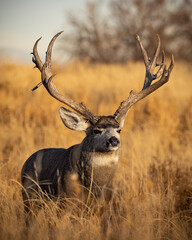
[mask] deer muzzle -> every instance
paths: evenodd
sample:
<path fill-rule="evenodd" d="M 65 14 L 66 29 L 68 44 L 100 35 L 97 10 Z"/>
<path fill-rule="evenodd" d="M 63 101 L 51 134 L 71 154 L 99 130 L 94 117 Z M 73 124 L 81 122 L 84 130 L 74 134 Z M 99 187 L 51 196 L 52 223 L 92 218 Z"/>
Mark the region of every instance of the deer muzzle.
<path fill-rule="evenodd" d="M 120 141 L 114 136 L 113 136 L 107 140 L 107 147 L 110 148 L 110 147 L 114 148 L 119 146 L 120 145 Z"/>

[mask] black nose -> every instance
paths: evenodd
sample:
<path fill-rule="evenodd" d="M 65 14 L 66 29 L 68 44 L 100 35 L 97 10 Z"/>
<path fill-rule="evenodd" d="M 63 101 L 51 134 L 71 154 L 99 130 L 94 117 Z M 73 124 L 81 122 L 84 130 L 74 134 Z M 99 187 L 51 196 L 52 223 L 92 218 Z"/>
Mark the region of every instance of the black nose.
<path fill-rule="evenodd" d="M 107 146 L 111 146 L 114 147 L 118 146 L 120 142 L 119 141 L 116 137 L 112 136 L 114 137 L 110 137 L 112 138 L 108 139 L 107 144 Z"/>

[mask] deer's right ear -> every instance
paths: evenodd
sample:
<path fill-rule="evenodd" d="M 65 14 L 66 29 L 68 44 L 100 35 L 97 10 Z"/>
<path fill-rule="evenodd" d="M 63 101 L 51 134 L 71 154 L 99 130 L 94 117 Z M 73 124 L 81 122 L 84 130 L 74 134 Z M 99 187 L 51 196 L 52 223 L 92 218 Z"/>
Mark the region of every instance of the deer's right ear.
<path fill-rule="evenodd" d="M 59 110 L 60 116 L 63 122 L 66 127 L 72 130 L 79 131 L 86 131 L 87 128 L 91 125 L 90 122 L 77 114 L 68 110 L 63 107 L 62 106 Z"/>

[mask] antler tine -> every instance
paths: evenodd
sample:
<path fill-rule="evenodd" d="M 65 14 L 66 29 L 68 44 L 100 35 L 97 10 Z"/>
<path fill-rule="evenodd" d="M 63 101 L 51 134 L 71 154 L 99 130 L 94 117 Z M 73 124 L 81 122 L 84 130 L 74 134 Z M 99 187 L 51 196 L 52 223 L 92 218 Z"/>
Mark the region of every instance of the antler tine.
<path fill-rule="evenodd" d="M 136 38 L 138 41 L 140 48 L 144 61 L 145 66 L 148 67 L 150 62 L 150 60 L 144 47 L 143 46 L 143 45 L 140 39 L 139 35 L 136 35 Z"/>
<path fill-rule="evenodd" d="M 151 74 L 157 65 L 157 60 L 160 50 L 160 38 L 158 34 L 157 33 L 158 42 L 156 50 L 154 54 L 153 60 L 151 64 L 150 68 Z"/>
<path fill-rule="evenodd" d="M 137 34 L 137 39 L 144 59 L 144 63 L 146 67 L 146 72 L 144 84 L 142 90 L 138 93 L 133 95 L 132 90 L 129 95 L 129 96 L 125 101 L 121 102 L 120 106 L 119 107 L 114 114 L 114 118 L 121 123 L 124 120 L 129 109 L 132 105 L 144 98 L 151 93 L 156 90 L 164 84 L 169 80 L 169 77 L 174 65 L 174 58 L 172 54 L 171 62 L 167 70 L 164 62 L 165 60 L 165 56 L 163 50 L 162 53 L 162 61 L 160 65 L 159 69 L 156 74 L 153 74 L 154 69 L 157 65 L 157 59 L 159 54 L 160 48 L 160 40 L 158 36 L 158 40 L 159 39 L 152 63 L 150 63 L 147 53 L 144 48 L 142 44 L 138 35 Z M 152 81 L 157 79 L 158 77 L 162 77 L 158 81 L 151 85 Z"/>
<path fill-rule="evenodd" d="M 46 54 L 46 63 L 47 61 L 50 65 L 51 61 L 51 57 L 52 49 L 54 43 L 58 36 L 64 32 L 65 31 L 61 31 L 55 35 L 52 39 L 48 46 L 48 48 Z"/>
<path fill-rule="evenodd" d="M 33 54 L 32 60 L 35 65 L 34 69 L 35 68 L 37 68 L 41 71 L 42 71 L 43 65 L 43 64 L 38 54 L 37 49 L 38 42 L 40 41 L 42 37 L 40 37 L 35 43 L 35 44 L 33 48 L 33 52 L 30 54 Z M 42 82 L 39 83 L 30 91 L 34 91 L 35 90 L 42 85 Z"/>
<path fill-rule="evenodd" d="M 33 48 L 33 52 L 30 54 L 34 54 L 33 55 L 32 61 L 35 63 L 35 67 L 39 69 L 41 72 L 42 70 L 43 64 L 38 54 L 37 49 L 38 42 L 40 41 L 42 37 L 40 37 L 35 43 L 34 47 Z"/>
<path fill-rule="evenodd" d="M 165 66 L 165 54 L 163 50 L 162 53 L 162 60 L 160 66 L 160 67 L 157 72 L 156 74 L 156 78 L 159 78 L 162 74 L 164 70 Z"/>
<path fill-rule="evenodd" d="M 43 84 L 45 85 L 47 85 L 49 80 L 51 81 L 54 76 L 52 76 L 51 69 L 51 58 L 53 45 L 58 36 L 62 33 L 64 32 L 62 31 L 61 31 L 55 35 L 50 42 L 48 46 L 46 54 L 45 63 L 43 66 L 42 71 L 42 76 L 41 74 Z M 46 87 L 48 86 L 44 86 Z M 55 89 L 55 86 L 54 87 Z"/>
<path fill-rule="evenodd" d="M 41 78 L 42 82 L 37 85 L 37 86 L 33 88 L 33 90 L 37 89 L 41 84 L 42 83 L 50 95 L 59 101 L 65 104 L 74 110 L 79 113 L 91 122 L 94 123 L 99 119 L 99 117 L 90 112 L 83 103 L 78 103 L 69 98 L 66 97 L 60 94 L 53 83 L 52 80 L 55 75 L 52 74 L 51 69 L 51 60 L 52 48 L 54 43 L 57 38 L 63 31 L 61 31 L 54 36 L 48 46 L 46 54 L 46 58 L 45 62 L 42 67 L 41 63 L 42 64 L 38 55 L 37 50 L 37 44 L 40 39 L 37 40 L 34 47 L 33 51 L 34 57 L 34 61 L 37 67 L 41 72 Z"/>
<path fill-rule="evenodd" d="M 167 72 L 168 70 L 168 74 L 170 74 L 174 66 L 174 55 L 172 53 L 171 58 L 171 62 L 169 66 Z"/>

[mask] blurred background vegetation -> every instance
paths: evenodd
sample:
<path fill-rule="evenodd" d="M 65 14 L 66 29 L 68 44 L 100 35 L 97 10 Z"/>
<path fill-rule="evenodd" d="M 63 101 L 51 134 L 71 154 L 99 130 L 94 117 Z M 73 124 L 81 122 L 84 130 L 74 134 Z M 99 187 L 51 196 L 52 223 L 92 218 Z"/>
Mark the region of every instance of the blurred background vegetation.
<path fill-rule="evenodd" d="M 190 61 L 192 60 L 192 0 L 177 0 L 173 1 L 159 0 L 155 1 L 149 0 L 142 1 L 138 0 L 110 0 L 105 8 L 102 1 L 93 1 L 87 3 L 83 12 L 79 15 L 70 13 L 67 16 L 68 23 L 71 29 L 71 31 L 64 35 L 61 47 L 66 55 L 67 52 L 72 59 L 87 60 L 93 63 L 99 62 L 106 63 L 124 63 L 130 60 L 140 60 L 141 56 L 136 49 L 136 34 L 139 34 L 143 38 L 144 44 L 151 54 L 156 45 L 157 40 L 155 36 L 158 33 L 161 39 L 164 51 L 169 55 L 173 53 L 176 59 Z"/>

